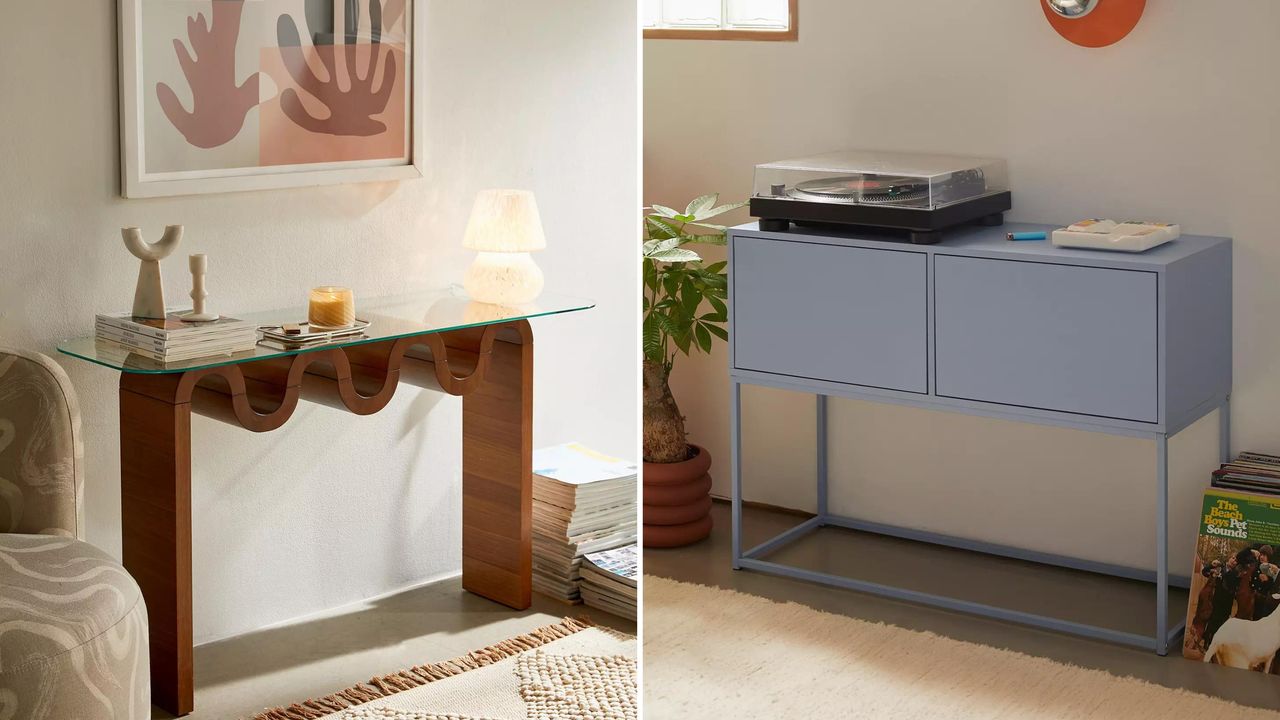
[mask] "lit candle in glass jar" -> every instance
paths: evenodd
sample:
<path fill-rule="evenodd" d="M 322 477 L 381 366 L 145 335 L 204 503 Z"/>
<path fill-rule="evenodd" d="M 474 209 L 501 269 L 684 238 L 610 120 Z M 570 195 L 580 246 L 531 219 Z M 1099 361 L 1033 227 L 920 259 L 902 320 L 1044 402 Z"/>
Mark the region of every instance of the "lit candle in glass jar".
<path fill-rule="evenodd" d="M 323 286 L 312 289 L 310 297 L 308 320 L 311 329 L 319 331 L 350 328 L 355 322 L 353 291 L 347 288 L 331 286 Z"/>

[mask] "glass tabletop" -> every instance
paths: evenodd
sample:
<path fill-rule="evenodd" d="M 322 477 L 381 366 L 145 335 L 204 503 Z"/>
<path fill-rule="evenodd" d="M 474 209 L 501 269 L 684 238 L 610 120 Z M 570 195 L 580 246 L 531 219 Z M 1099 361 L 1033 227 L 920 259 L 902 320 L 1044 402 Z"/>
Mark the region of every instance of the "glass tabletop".
<path fill-rule="evenodd" d="M 356 297 L 356 319 L 370 323 L 361 335 L 301 349 L 284 350 L 259 344 L 254 349 L 229 355 L 217 355 L 165 363 L 137 354 L 115 345 L 98 341 L 93 337 L 76 338 L 59 343 L 57 350 L 61 353 L 124 372 L 150 374 L 175 373 L 381 341 L 590 309 L 596 303 L 584 299 L 544 293 L 531 303 L 513 306 L 488 304 L 471 301 L 459 286 L 447 289 L 366 300 Z M 304 323 L 307 318 L 307 309 L 302 307 L 234 315 L 259 327 L 279 326 L 284 323 Z"/>

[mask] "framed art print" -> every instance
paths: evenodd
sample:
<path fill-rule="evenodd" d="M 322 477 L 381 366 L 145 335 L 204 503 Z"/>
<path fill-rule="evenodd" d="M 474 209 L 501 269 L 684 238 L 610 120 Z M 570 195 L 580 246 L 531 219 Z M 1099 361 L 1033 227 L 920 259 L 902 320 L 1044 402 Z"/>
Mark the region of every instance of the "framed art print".
<path fill-rule="evenodd" d="M 413 178 L 420 176 L 413 83 L 417 62 L 414 45 L 415 0 L 120 0 L 122 194 L 130 198 Z"/>

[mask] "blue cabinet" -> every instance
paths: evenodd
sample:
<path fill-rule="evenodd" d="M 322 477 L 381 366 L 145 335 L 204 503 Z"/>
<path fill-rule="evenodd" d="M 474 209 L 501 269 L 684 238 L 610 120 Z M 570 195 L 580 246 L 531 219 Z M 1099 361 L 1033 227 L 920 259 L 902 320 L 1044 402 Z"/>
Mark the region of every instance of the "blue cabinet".
<path fill-rule="evenodd" d="M 937 254 L 935 258 L 936 366 L 937 396 L 1151 423 L 1158 422 L 1158 272 L 1114 269 Z"/>
<path fill-rule="evenodd" d="M 1186 236 L 1141 254 L 1058 248 L 1047 242 L 1008 242 L 1004 233 L 1053 230 L 1051 226 L 1018 224 L 948 231 L 942 244 L 922 247 L 890 242 L 887 238 L 844 231 L 767 232 L 750 223 L 729 231 L 733 566 L 791 577 L 1167 652 L 1181 626 L 1169 624 L 1168 586 L 1189 581 L 1170 575 L 1168 552 L 1168 437 L 1214 410 L 1219 410 L 1220 456 L 1228 459 L 1232 339 L 1231 244 L 1224 238 Z M 1155 441 L 1155 571 L 1125 567 L 840 516 L 827 510 L 827 398 L 841 396 L 1141 437 Z M 1153 635 L 1126 632 L 819 572 L 775 560 L 776 551 L 823 526 L 854 529 L 1151 582 L 1155 591 Z M 817 516 L 751 549 L 742 547 L 741 385 L 761 385 L 815 394 Z"/>
<path fill-rule="evenodd" d="M 1022 224 L 951 231 L 942 245 L 919 247 L 847 232 L 764 232 L 753 224 L 730 230 L 731 373 L 745 382 L 1071 426 L 1173 434 L 1223 402 L 1231 386 L 1231 245 L 1226 238 L 1188 236 L 1141 254 L 1058 248 L 1046 242 L 1008 242 L 1005 231 L 1046 228 Z"/>
<path fill-rule="evenodd" d="M 732 295 L 737 299 L 738 320 L 733 338 L 738 367 L 807 379 L 815 379 L 922 394 L 928 392 L 928 329 L 927 256 L 920 252 L 840 246 L 813 242 L 794 243 L 747 236 L 735 241 Z M 813 328 L 828 328 L 832 331 L 815 333 Z"/>

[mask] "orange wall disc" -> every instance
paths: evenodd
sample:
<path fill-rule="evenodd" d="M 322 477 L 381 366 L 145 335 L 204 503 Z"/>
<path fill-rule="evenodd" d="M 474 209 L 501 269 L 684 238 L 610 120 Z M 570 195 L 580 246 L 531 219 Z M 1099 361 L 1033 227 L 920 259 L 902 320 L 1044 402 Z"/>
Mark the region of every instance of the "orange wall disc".
<path fill-rule="evenodd" d="M 1143 12 L 1146 0 L 1100 0 L 1095 8 L 1084 16 L 1074 19 L 1064 18 L 1053 11 L 1045 0 L 1041 0 L 1042 9 L 1049 22 L 1060 35 L 1075 44 L 1087 47 L 1102 47 L 1115 43 L 1127 35 L 1135 27 Z"/>

